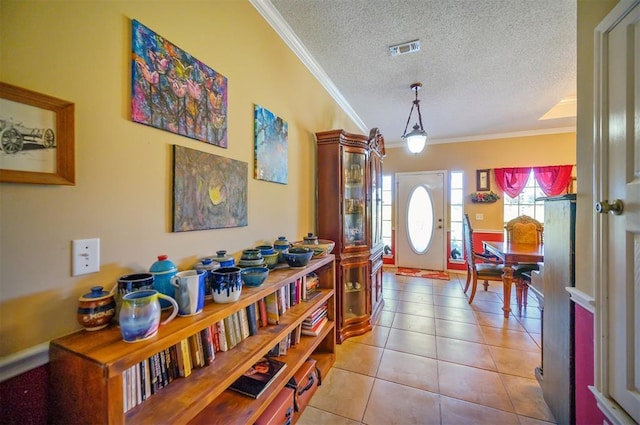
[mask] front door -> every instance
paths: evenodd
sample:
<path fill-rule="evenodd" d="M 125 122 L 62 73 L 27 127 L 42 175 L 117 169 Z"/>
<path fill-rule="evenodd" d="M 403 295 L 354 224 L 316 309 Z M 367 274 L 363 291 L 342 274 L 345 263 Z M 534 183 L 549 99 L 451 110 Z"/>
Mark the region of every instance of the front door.
<path fill-rule="evenodd" d="M 432 172 L 396 173 L 396 179 L 396 266 L 401 267 L 417 268 L 441 271 L 445 269 L 445 201 L 444 197 L 445 185 L 445 171 L 436 171 Z"/>
<path fill-rule="evenodd" d="M 600 185 L 596 190 L 596 211 L 600 213 L 596 222 L 596 274 L 600 288 L 597 295 L 596 328 L 601 335 L 597 338 L 597 387 L 605 398 L 610 396 L 635 422 L 640 422 L 640 160 L 640 9 L 639 2 L 622 1 L 596 30 L 601 44 L 597 53 L 600 66 L 596 71 L 599 97 L 597 126 L 601 127 L 596 137 L 600 147 L 596 151 L 596 164 L 602 165 Z M 619 416 L 619 407 L 606 409 L 609 415 Z"/>

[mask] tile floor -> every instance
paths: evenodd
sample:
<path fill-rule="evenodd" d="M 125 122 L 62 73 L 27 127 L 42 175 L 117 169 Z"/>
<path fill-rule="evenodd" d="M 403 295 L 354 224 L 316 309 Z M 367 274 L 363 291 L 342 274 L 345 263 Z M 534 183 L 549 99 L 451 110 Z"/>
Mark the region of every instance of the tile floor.
<path fill-rule="evenodd" d="M 466 274 L 452 274 L 449 281 L 395 275 L 394 270 L 385 268 L 383 280 L 385 305 L 371 333 L 349 339 L 337 347 L 337 360 L 297 423 L 303 425 L 338 424 L 440 424 L 444 425 L 481 424 L 519 424 L 526 425 L 554 423 L 554 419 L 546 404 L 534 375 L 534 368 L 540 364 L 540 314 L 535 299 L 530 294 L 527 308 L 518 314 L 514 295 L 512 299 L 512 315 L 506 320 L 502 314 L 502 286 L 493 282 L 486 293 L 480 285 L 472 306 L 463 292 Z"/>

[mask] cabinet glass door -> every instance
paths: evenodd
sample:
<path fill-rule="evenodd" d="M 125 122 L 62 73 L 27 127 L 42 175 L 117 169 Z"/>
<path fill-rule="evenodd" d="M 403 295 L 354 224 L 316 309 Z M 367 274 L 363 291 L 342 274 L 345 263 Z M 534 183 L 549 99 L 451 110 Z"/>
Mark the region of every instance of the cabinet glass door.
<path fill-rule="evenodd" d="M 344 196 L 343 210 L 344 224 L 343 233 L 344 248 L 347 249 L 367 245 L 365 225 L 366 223 L 365 210 L 366 203 L 365 180 L 365 164 L 366 156 L 364 152 L 360 151 L 352 151 L 345 149 L 343 151 L 343 178 L 344 186 L 343 190 Z"/>
<path fill-rule="evenodd" d="M 382 202 L 381 171 L 381 161 L 374 155 L 372 155 L 373 159 L 371 162 L 371 215 L 371 246 L 375 246 L 382 242 Z"/>
<path fill-rule="evenodd" d="M 366 262 L 358 265 L 346 265 L 343 269 L 343 278 L 344 286 L 343 291 L 344 295 L 343 300 L 343 321 L 346 322 L 350 320 L 367 315 L 366 304 L 366 284 L 367 280 L 366 273 L 367 271 Z"/>

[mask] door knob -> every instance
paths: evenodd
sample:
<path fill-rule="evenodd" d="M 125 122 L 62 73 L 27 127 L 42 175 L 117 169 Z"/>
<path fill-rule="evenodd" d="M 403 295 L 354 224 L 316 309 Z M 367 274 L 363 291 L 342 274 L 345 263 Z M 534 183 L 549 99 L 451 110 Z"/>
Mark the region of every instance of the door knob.
<path fill-rule="evenodd" d="M 604 200 L 595 204 L 595 212 L 603 214 L 610 213 L 614 215 L 621 215 L 623 211 L 623 201 L 617 198 L 613 203 L 609 203 L 608 200 Z"/>

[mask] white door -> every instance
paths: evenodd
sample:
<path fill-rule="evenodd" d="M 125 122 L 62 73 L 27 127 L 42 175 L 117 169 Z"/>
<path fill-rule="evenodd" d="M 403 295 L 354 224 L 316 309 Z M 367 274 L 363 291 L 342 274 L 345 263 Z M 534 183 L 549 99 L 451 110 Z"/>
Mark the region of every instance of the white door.
<path fill-rule="evenodd" d="M 607 414 L 621 419 L 619 406 L 636 422 L 640 422 L 640 7 L 638 2 L 622 1 L 595 31 L 598 36 L 596 80 L 599 88 L 597 105 L 599 118 L 596 123 L 599 128 L 597 135 L 596 163 L 601 165 L 599 186 L 596 190 L 598 218 L 596 222 L 596 265 L 598 286 L 596 315 L 597 325 L 597 379 L 596 386 L 600 392 L 599 400 L 603 406 L 608 395 L 619 405 L 604 409 Z"/>
<path fill-rule="evenodd" d="M 435 171 L 433 172 L 399 173 L 395 174 L 396 182 L 396 266 L 401 267 L 407 267 L 441 271 L 445 269 L 445 201 L 444 197 L 445 189 L 445 171 Z"/>

